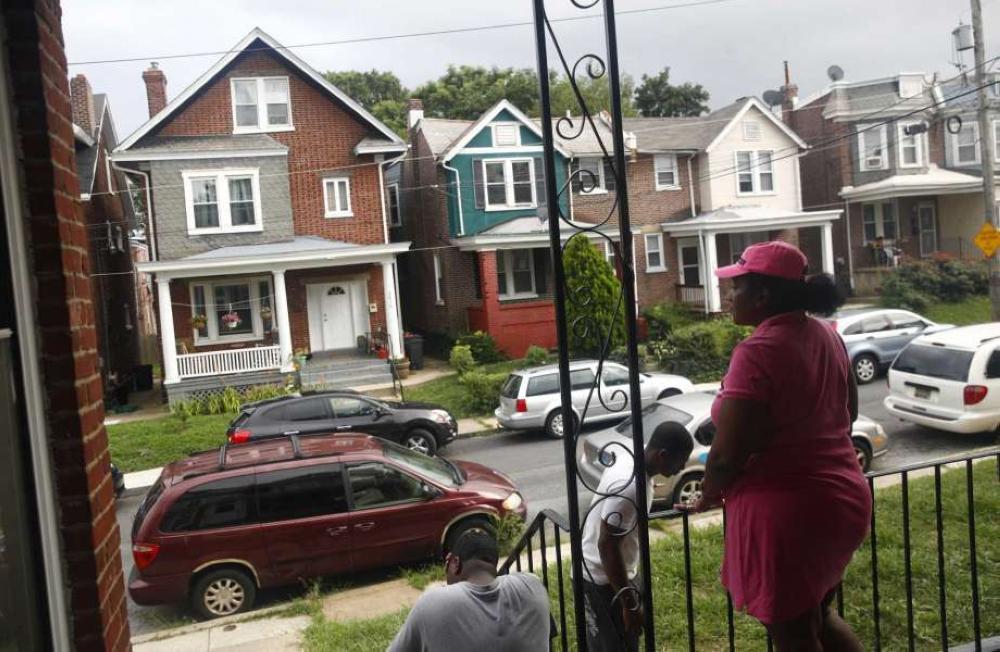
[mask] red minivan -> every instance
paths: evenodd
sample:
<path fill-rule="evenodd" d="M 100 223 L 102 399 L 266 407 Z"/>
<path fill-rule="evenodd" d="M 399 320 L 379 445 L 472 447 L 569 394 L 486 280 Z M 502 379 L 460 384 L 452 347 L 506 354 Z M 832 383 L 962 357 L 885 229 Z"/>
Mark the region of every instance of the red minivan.
<path fill-rule="evenodd" d="M 196 612 L 207 619 L 249 610 L 259 589 L 294 584 L 305 578 L 346 573 L 440 556 L 460 534 L 471 527 L 490 527 L 492 517 L 515 515 L 523 519 L 527 508 L 509 477 L 479 464 L 426 456 L 372 436 L 327 434 L 271 439 L 199 453 L 166 466 L 136 513 L 132 530 L 134 566 L 128 586 L 133 601 L 144 606 L 190 600 Z"/>

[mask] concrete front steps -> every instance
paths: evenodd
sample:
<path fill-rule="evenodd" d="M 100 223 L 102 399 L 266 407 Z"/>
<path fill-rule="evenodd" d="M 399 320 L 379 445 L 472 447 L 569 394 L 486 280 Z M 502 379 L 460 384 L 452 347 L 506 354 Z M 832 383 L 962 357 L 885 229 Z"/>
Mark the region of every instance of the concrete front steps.
<path fill-rule="evenodd" d="M 361 357 L 323 357 L 315 356 L 303 364 L 299 374 L 302 391 L 345 388 L 356 389 L 369 389 L 392 386 L 393 382 L 392 371 L 388 361 L 375 358 Z"/>

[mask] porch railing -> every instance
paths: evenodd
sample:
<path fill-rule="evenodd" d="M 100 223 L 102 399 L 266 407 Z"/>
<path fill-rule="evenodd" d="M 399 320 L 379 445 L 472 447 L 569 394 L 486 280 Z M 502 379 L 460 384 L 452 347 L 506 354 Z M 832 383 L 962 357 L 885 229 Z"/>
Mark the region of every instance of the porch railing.
<path fill-rule="evenodd" d="M 705 293 L 704 286 L 700 285 L 683 285 L 679 284 L 676 286 L 677 294 L 677 300 L 681 303 L 689 305 L 703 306 L 705 299 Z"/>
<path fill-rule="evenodd" d="M 281 367 L 280 346 L 268 346 L 183 354 L 177 356 L 178 371 L 181 378 L 190 378 L 224 374 L 233 374 L 277 369 Z"/>
<path fill-rule="evenodd" d="M 872 513 L 870 538 L 857 553 L 836 596 L 836 607 L 860 636 L 865 649 L 948 649 L 967 644 L 970 650 L 992 649 L 996 639 L 985 640 L 1000 633 L 995 603 L 996 550 L 978 551 L 987 538 L 977 532 L 977 492 L 980 522 L 996 518 L 987 506 L 996 502 L 994 483 L 1000 483 L 1000 447 L 975 453 L 866 474 L 873 496 L 886 485 L 897 485 L 900 491 L 878 503 Z M 773 647 L 763 628 L 747 616 L 737 613 L 718 581 L 718 559 L 721 555 L 721 537 L 698 536 L 695 545 L 714 545 L 712 569 L 692 563 L 692 517 L 672 510 L 650 513 L 649 520 L 672 519 L 681 520 L 679 536 L 668 543 L 677 545 L 652 556 L 656 560 L 675 559 L 683 578 L 683 593 L 657 570 L 653 588 L 654 605 L 666 601 L 668 617 L 658 616 L 657 642 L 658 649 L 760 649 Z M 566 651 L 584 648 L 575 642 L 569 552 L 570 527 L 566 518 L 548 509 L 536 515 L 500 568 L 500 574 L 525 570 L 539 575 L 549 592 L 558 631 L 551 648 Z M 911 496 L 911 483 L 924 475 L 934 490 Z M 910 524 L 916 510 L 926 510 L 923 521 L 932 523 L 925 531 Z M 695 594 L 710 605 L 711 609 L 696 613 Z M 723 514 L 699 516 L 726 526 Z M 697 622 L 716 625 L 714 632 L 698 631 Z M 706 574 L 697 585 L 692 579 L 694 571 Z M 973 470 L 992 464 L 984 458 L 995 458 L 995 467 Z M 726 612 L 724 627 L 720 618 L 723 604 Z"/>

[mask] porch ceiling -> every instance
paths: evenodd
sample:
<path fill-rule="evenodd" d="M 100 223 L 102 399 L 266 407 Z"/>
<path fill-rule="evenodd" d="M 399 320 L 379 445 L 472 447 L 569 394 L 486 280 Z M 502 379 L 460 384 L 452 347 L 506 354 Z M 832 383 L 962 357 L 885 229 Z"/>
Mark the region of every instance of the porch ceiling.
<path fill-rule="evenodd" d="M 512 249 L 549 245 L 549 223 L 535 216 L 527 216 L 510 220 L 486 230 L 476 235 L 453 240 L 460 250 L 467 251 L 498 249 Z M 617 229 L 613 227 L 598 227 L 594 223 L 574 222 L 578 227 L 594 229 L 586 234 L 592 238 L 607 236 L 617 241 L 619 237 Z M 564 241 L 579 230 L 561 221 L 560 230 Z"/>
<path fill-rule="evenodd" d="M 724 207 L 683 221 L 661 223 L 662 230 L 668 234 L 680 236 L 704 233 L 733 233 L 813 227 L 831 223 L 840 218 L 842 210 L 800 212 L 787 210 L 758 207 Z"/>
<path fill-rule="evenodd" d="M 411 242 L 399 242 L 375 245 L 360 245 L 311 236 L 302 236 L 285 241 L 256 245 L 223 247 L 175 260 L 137 263 L 137 271 L 156 274 L 159 279 L 166 278 L 268 272 L 279 270 L 304 269 L 355 264 L 391 262 L 396 255 L 409 249 Z"/>
<path fill-rule="evenodd" d="M 858 186 L 846 186 L 838 194 L 847 201 L 873 201 L 901 197 L 947 194 L 963 194 L 981 191 L 983 182 L 981 177 L 939 168 L 932 166 L 927 173 L 915 174 L 898 174 L 879 181 Z"/>

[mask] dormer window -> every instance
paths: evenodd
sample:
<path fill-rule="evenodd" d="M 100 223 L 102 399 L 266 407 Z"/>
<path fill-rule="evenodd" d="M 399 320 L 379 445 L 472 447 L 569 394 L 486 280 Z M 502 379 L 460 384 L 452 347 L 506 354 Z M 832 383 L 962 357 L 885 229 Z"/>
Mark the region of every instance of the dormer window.
<path fill-rule="evenodd" d="M 861 171 L 880 170 L 887 168 L 886 146 L 887 142 L 887 131 L 885 123 L 880 125 L 858 125 L 858 146 Z"/>
<path fill-rule="evenodd" d="M 244 133 L 291 130 L 292 126 L 290 105 L 289 82 L 287 77 L 261 77 L 257 78 L 235 78 L 231 80 L 234 133 Z"/>

